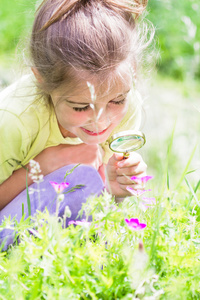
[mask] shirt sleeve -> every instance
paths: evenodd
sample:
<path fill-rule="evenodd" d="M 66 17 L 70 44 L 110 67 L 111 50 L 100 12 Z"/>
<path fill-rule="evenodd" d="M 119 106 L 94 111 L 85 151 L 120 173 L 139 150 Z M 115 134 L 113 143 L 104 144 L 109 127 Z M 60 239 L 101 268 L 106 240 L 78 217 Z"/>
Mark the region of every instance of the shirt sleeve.
<path fill-rule="evenodd" d="M 26 128 L 22 123 L 19 117 L 5 110 L 0 110 L 0 141 L 1 139 L 0 146 L 0 184 L 4 182 L 6 179 L 12 175 L 13 171 L 21 167 L 21 163 L 26 155 L 25 151 L 26 147 L 24 145 L 24 141 L 27 141 L 28 137 Z"/>

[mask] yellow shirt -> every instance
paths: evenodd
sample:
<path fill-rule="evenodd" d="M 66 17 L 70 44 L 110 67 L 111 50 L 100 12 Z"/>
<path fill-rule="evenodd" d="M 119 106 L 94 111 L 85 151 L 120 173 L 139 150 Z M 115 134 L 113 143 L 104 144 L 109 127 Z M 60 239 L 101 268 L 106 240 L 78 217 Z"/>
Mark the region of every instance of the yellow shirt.
<path fill-rule="evenodd" d="M 39 154 L 43 149 L 61 144 L 78 144 L 83 142 L 78 138 L 64 138 L 59 129 L 55 113 L 53 109 L 50 109 L 43 98 L 38 96 L 37 89 L 35 84 L 33 75 L 26 75 L 15 83 L 8 87 L 0 93 L 0 184 L 12 175 L 13 171 L 19 169 L 22 165 L 26 165 L 29 161 Z M 140 99 L 135 91 L 131 98 L 129 109 L 126 115 L 118 127 L 116 127 L 112 134 L 124 130 L 133 129 L 138 130 L 139 128 L 141 116 L 141 108 Z M 106 163 L 112 154 L 107 142 L 101 145 L 105 152 L 104 161 Z"/>

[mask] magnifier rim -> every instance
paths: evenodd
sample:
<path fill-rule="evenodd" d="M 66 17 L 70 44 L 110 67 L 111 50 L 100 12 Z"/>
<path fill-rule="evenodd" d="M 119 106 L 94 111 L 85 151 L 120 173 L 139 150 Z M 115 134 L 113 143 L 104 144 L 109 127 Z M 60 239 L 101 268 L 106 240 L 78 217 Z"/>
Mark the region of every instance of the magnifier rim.
<path fill-rule="evenodd" d="M 119 151 L 112 148 L 112 143 L 117 139 L 121 137 L 132 135 L 139 136 L 141 139 L 142 137 L 143 142 L 142 144 L 132 150 L 133 151 L 140 149 L 146 142 L 146 139 L 144 133 L 140 131 L 128 130 L 126 131 L 122 131 L 118 133 L 117 133 L 110 137 L 108 141 L 109 145 L 109 148 L 113 151 L 115 152 L 122 153 L 122 151 Z M 131 152 L 130 150 L 129 152 Z"/>

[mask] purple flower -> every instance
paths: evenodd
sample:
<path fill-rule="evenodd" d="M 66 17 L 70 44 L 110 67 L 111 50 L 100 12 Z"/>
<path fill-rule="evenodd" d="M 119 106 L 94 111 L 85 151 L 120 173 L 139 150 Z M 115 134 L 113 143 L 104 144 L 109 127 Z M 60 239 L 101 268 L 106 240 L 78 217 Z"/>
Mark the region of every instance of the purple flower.
<path fill-rule="evenodd" d="M 130 220 L 126 219 L 125 220 L 125 221 L 130 228 L 137 231 L 140 230 L 144 229 L 147 225 L 144 223 L 140 223 L 138 219 L 131 218 Z"/>
<path fill-rule="evenodd" d="M 69 186 L 69 183 L 64 183 L 66 182 L 59 183 L 51 181 L 50 182 L 50 183 L 53 187 L 57 194 L 59 194 L 63 192 L 63 190 Z"/>
<path fill-rule="evenodd" d="M 147 181 L 153 178 L 153 176 L 146 176 L 140 177 L 136 176 L 132 176 L 131 179 L 132 180 L 134 181 L 138 184 L 144 185 Z"/>
<path fill-rule="evenodd" d="M 127 186 L 126 188 L 128 192 L 129 191 L 133 196 L 139 197 L 147 191 L 151 191 L 149 190 L 151 189 L 145 190 L 138 189 L 136 190 L 132 188 Z"/>

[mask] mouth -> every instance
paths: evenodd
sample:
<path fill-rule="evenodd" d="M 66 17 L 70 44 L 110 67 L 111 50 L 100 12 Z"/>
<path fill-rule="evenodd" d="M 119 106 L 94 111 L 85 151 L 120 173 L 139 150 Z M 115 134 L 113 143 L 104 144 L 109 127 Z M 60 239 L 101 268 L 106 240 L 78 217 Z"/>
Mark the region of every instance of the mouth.
<path fill-rule="evenodd" d="M 81 128 L 82 130 L 89 135 L 94 136 L 98 136 L 104 134 L 107 130 L 107 128 L 102 131 L 96 132 L 91 131 L 86 129 L 82 127 Z"/>

